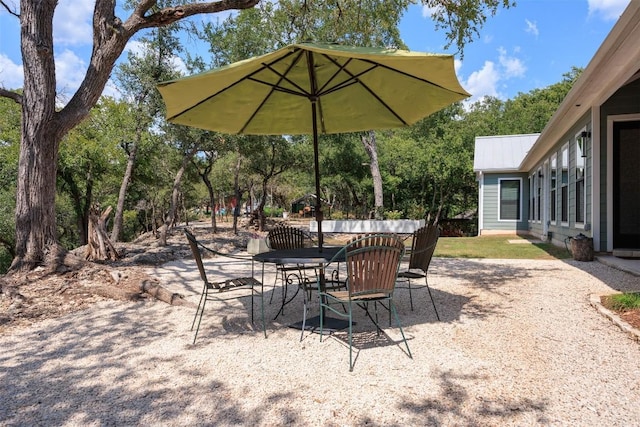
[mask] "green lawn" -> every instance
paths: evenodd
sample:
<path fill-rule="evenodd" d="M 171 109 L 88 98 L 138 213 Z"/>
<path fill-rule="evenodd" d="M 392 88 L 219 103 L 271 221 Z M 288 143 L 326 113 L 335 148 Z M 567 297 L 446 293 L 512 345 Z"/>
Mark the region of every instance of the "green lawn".
<path fill-rule="evenodd" d="M 551 259 L 563 259 L 570 258 L 571 254 L 563 247 L 558 247 L 549 243 L 530 243 L 525 239 L 521 237 L 512 235 L 502 235 L 498 236 L 464 237 L 441 237 L 438 241 L 434 257 L 459 258 L 481 258 L 504 259 L 538 259 L 542 260 Z M 518 241 L 523 243 L 510 243 L 514 241 Z"/>

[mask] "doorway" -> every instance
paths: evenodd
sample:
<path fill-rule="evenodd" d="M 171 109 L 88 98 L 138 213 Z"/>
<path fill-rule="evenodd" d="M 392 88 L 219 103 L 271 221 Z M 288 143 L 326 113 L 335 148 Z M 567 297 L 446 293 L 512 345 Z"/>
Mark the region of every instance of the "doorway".
<path fill-rule="evenodd" d="M 640 125 L 640 121 L 622 121 L 613 123 L 613 133 L 612 137 L 613 151 L 613 249 L 625 248 L 640 249 Z"/>

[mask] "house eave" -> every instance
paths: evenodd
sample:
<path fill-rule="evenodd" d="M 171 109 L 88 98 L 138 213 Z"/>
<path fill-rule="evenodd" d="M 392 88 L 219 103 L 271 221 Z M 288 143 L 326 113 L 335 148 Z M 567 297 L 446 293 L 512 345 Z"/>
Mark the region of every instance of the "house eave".
<path fill-rule="evenodd" d="M 640 38 L 640 1 L 632 1 L 622 15 L 583 72 L 543 130 L 539 138 L 524 158 L 518 169 L 526 171 L 533 169 L 553 147 L 581 118 L 590 113 L 592 108 L 596 108 L 600 106 L 622 86 L 632 80 L 640 70 L 640 50 L 637 42 Z"/>
<path fill-rule="evenodd" d="M 522 173 L 524 172 L 519 169 L 515 168 L 516 169 L 507 169 L 501 168 L 499 169 L 474 169 L 475 174 L 476 173 L 481 173 L 485 174 L 490 173 Z"/>

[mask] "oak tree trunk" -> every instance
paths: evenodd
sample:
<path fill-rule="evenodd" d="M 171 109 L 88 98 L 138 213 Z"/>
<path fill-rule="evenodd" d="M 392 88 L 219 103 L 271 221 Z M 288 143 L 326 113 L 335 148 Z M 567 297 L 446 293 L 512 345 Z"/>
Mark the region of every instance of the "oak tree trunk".
<path fill-rule="evenodd" d="M 84 119 L 100 97 L 116 61 L 120 56 L 127 42 L 134 34 L 143 29 L 168 25 L 193 15 L 254 7 L 260 0 L 229 0 L 205 3 L 197 2 L 186 3 L 176 7 L 158 8 L 155 1 L 132 2 L 132 13 L 125 23 L 115 15 L 116 1 L 96 0 L 93 15 L 93 47 L 90 62 L 83 80 L 78 89 L 63 109 L 56 112 L 56 84 L 53 36 L 53 17 L 58 0 L 20 0 L 19 13 L 20 22 L 21 54 L 23 62 L 24 82 L 22 96 L 2 89 L 2 95 L 18 100 L 22 107 L 22 127 L 15 216 L 16 222 L 16 249 L 11 271 L 30 270 L 40 265 L 49 264 L 56 266 L 62 263 L 65 251 L 58 243 L 56 229 L 55 201 L 57 164 L 59 143 L 66 133 L 80 123 Z"/>
<path fill-rule="evenodd" d="M 106 229 L 106 220 L 111 212 L 113 207 L 109 206 L 104 212 L 100 212 L 99 206 L 93 205 L 90 210 L 89 216 L 88 239 L 87 249 L 85 253 L 85 260 L 92 261 L 117 260 L 119 256 L 115 248 L 109 238 Z"/>
<path fill-rule="evenodd" d="M 233 231 L 236 236 L 238 233 L 238 218 L 240 214 L 240 210 L 241 202 L 242 192 L 239 185 L 239 178 L 241 166 L 242 162 L 241 157 L 238 157 L 234 170 L 234 193 L 236 202 L 236 206 L 234 206 L 233 219 Z"/>
<path fill-rule="evenodd" d="M 175 225 L 175 224 L 180 192 L 180 187 L 185 170 L 192 158 L 197 152 L 197 147 L 188 151 L 183 158 L 181 166 L 177 172 L 174 180 L 170 204 L 170 209 L 163 225 L 160 230 L 159 246 L 166 246 L 167 242 L 167 234 L 169 229 Z"/>
<path fill-rule="evenodd" d="M 365 149 L 369 157 L 369 164 L 373 182 L 374 196 L 374 218 L 379 220 L 383 219 L 384 208 L 383 199 L 383 186 L 382 179 L 379 167 L 377 152 L 376 139 L 374 131 L 369 131 L 362 135 L 361 139 Z"/>
<path fill-rule="evenodd" d="M 120 188 L 114 218 L 114 224 L 111 235 L 112 241 L 116 242 L 120 241 L 122 237 L 124 208 L 125 200 L 128 188 L 131 182 L 132 177 L 137 155 L 138 145 L 136 142 L 131 144 L 125 143 L 125 150 L 128 155 L 126 168 Z"/>
<path fill-rule="evenodd" d="M 24 86 L 22 106 L 22 122 L 15 219 L 16 223 L 16 257 L 11 265 L 11 270 L 30 270 L 45 263 L 46 256 L 61 251 L 57 241 L 55 206 L 56 182 L 56 167 L 58 159 L 58 149 L 61 136 L 55 123 L 55 73 L 53 51 L 52 22 L 56 1 L 43 1 L 39 2 L 21 1 L 20 11 L 21 31 L 21 46 L 24 65 Z"/>

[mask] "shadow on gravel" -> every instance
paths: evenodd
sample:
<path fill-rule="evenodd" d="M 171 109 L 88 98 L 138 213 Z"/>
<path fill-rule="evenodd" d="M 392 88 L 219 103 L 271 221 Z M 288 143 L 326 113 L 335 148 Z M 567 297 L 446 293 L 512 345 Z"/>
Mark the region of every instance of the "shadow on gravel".
<path fill-rule="evenodd" d="M 14 338 L 16 342 L 9 351 L 0 354 L 0 425 L 13 426 L 51 425 L 192 425 L 203 422 L 208 425 L 251 425 L 264 424 L 260 409 L 248 411 L 238 403 L 226 397 L 232 392 L 227 384 L 228 378 L 204 378 L 196 366 L 185 366 L 182 354 L 149 353 L 148 347 L 167 336 L 167 331 L 175 330 L 176 325 L 162 318 L 155 317 L 147 321 L 137 313 L 142 309 L 141 304 L 118 304 L 122 309 L 105 318 L 101 317 L 102 310 L 87 310 L 81 320 L 75 316 L 43 332 L 25 332 Z M 295 396 L 274 392 L 264 395 L 264 401 L 291 400 Z M 285 420 L 296 422 L 295 408 L 290 412 L 281 414 Z M 184 352 L 195 347 L 185 344 L 178 352 Z M 96 376 L 107 377 L 107 381 L 94 381 Z M 167 368 L 158 375 L 157 365 Z M 194 378 L 192 384 L 183 378 Z M 182 379 L 174 381 L 174 376 Z"/>
<path fill-rule="evenodd" d="M 598 261 L 584 261 L 566 260 L 565 262 L 589 274 L 598 279 L 614 290 L 622 292 L 640 292 L 640 278 L 622 270 L 606 265 Z"/>
<path fill-rule="evenodd" d="M 525 269 L 518 265 L 511 265 L 507 263 L 489 263 L 471 259 L 435 258 L 430 269 L 429 283 L 433 286 L 438 286 L 438 278 L 440 277 L 455 281 L 465 287 L 502 296 L 501 301 L 509 301 L 513 297 L 504 291 L 504 286 L 515 281 L 524 280 L 534 277 L 539 276 L 541 272 L 548 274 L 557 269 L 529 267 Z M 490 316 L 501 316 L 505 307 L 496 303 L 489 304 L 485 301 L 477 301 L 473 298 L 460 295 L 449 294 L 435 289 L 436 295 L 441 294 L 435 301 L 441 301 L 446 320 L 458 320 L 460 315 L 463 310 L 466 316 L 473 318 L 486 318 Z"/>
<path fill-rule="evenodd" d="M 460 374 L 449 371 L 445 372 L 441 371 L 431 374 L 439 376 L 439 389 L 436 397 L 419 399 L 414 396 L 408 396 L 404 399 L 405 403 L 400 409 L 414 414 L 416 425 L 466 425 L 470 426 L 479 425 L 506 425 L 522 418 L 522 414 L 530 413 L 535 415 L 527 417 L 542 425 L 550 423 L 544 413 L 549 404 L 544 400 L 495 395 L 487 396 L 473 396 L 466 390 L 470 383 L 481 383 L 491 379 L 486 376 Z M 470 405 L 478 407 L 473 413 L 462 409 Z M 376 420 L 371 420 L 374 426 Z"/>

